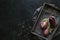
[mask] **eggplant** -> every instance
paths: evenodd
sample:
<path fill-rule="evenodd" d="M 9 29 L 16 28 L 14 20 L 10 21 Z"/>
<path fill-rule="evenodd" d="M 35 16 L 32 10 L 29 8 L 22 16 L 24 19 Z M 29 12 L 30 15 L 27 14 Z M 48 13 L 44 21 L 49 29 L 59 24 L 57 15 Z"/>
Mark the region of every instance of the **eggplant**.
<path fill-rule="evenodd" d="M 50 27 L 54 28 L 56 24 L 55 19 L 55 17 L 53 16 L 51 16 L 49 17 Z"/>
<path fill-rule="evenodd" d="M 46 29 L 45 29 L 43 33 L 45 35 L 43 36 L 48 36 L 49 32 L 48 28 Z"/>
<path fill-rule="evenodd" d="M 48 19 L 46 18 L 44 19 L 40 22 L 40 26 L 42 29 L 46 29 L 48 24 Z"/>

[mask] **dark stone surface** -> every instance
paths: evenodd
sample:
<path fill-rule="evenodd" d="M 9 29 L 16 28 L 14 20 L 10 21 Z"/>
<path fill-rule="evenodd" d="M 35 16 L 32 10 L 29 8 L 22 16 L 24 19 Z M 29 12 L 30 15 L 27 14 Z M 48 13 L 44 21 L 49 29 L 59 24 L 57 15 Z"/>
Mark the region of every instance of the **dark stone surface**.
<path fill-rule="evenodd" d="M 59 0 L 0 0 L 0 40 L 39 40 L 37 36 L 36 38 L 36 36 L 31 34 L 32 24 L 32 16 L 35 10 L 39 7 L 45 2 L 52 3 L 56 4 L 59 8 L 60 7 L 59 2 L 60 4 Z"/>

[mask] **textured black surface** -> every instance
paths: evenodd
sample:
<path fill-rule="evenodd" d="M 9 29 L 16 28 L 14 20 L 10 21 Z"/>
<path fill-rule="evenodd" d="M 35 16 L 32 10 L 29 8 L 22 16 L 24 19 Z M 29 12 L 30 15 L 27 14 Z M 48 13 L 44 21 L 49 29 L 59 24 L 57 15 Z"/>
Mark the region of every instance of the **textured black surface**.
<path fill-rule="evenodd" d="M 0 40 L 39 40 L 37 36 L 36 38 L 36 36 L 31 34 L 32 24 L 32 16 L 35 10 L 39 7 L 45 2 L 52 3 L 56 4 L 59 8 L 60 7 L 59 2 L 60 4 L 60 0 L 0 0 Z M 58 36 L 58 38 L 59 38 L 59 37 Z"/>

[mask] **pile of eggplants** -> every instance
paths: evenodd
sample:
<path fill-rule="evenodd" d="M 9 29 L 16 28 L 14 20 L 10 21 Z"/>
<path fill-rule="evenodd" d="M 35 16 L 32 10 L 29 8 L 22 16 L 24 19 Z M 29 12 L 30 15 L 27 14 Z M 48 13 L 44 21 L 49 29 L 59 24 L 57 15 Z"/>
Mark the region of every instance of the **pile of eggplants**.
<path fill-rule="evenodd" d="M 55 17 L 53 16 L 49 16 L 48 18 L 44 18 L 42 21 L 41 19 L 40 26 L 42 30 L 43 35 L 46 36 L 48 36 L 51 32 L 52 34 L 53 29 L 54 29 L 56 24 L 55 19 Z"/>

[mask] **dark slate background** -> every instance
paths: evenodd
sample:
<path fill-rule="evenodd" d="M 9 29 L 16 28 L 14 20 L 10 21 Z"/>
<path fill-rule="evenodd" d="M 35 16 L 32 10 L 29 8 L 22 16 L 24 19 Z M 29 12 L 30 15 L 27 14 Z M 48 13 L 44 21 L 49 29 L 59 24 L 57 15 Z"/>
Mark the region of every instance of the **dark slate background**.
<path fill-rule="evenodd" d="M 60 8 L 60 0 L 0 0 L 0 40 L 39 40 L 37 36 L 36 38 L 36 36 L 31 34 L 31 30 L 33 25 L 32 22 L 32 16 L 35 10 L 39 7 L 45 2 L 54 4 Z M 54 40 L 59 40 L 60 37 L 55 38 L 57 39 L 54 38 Z"/>

